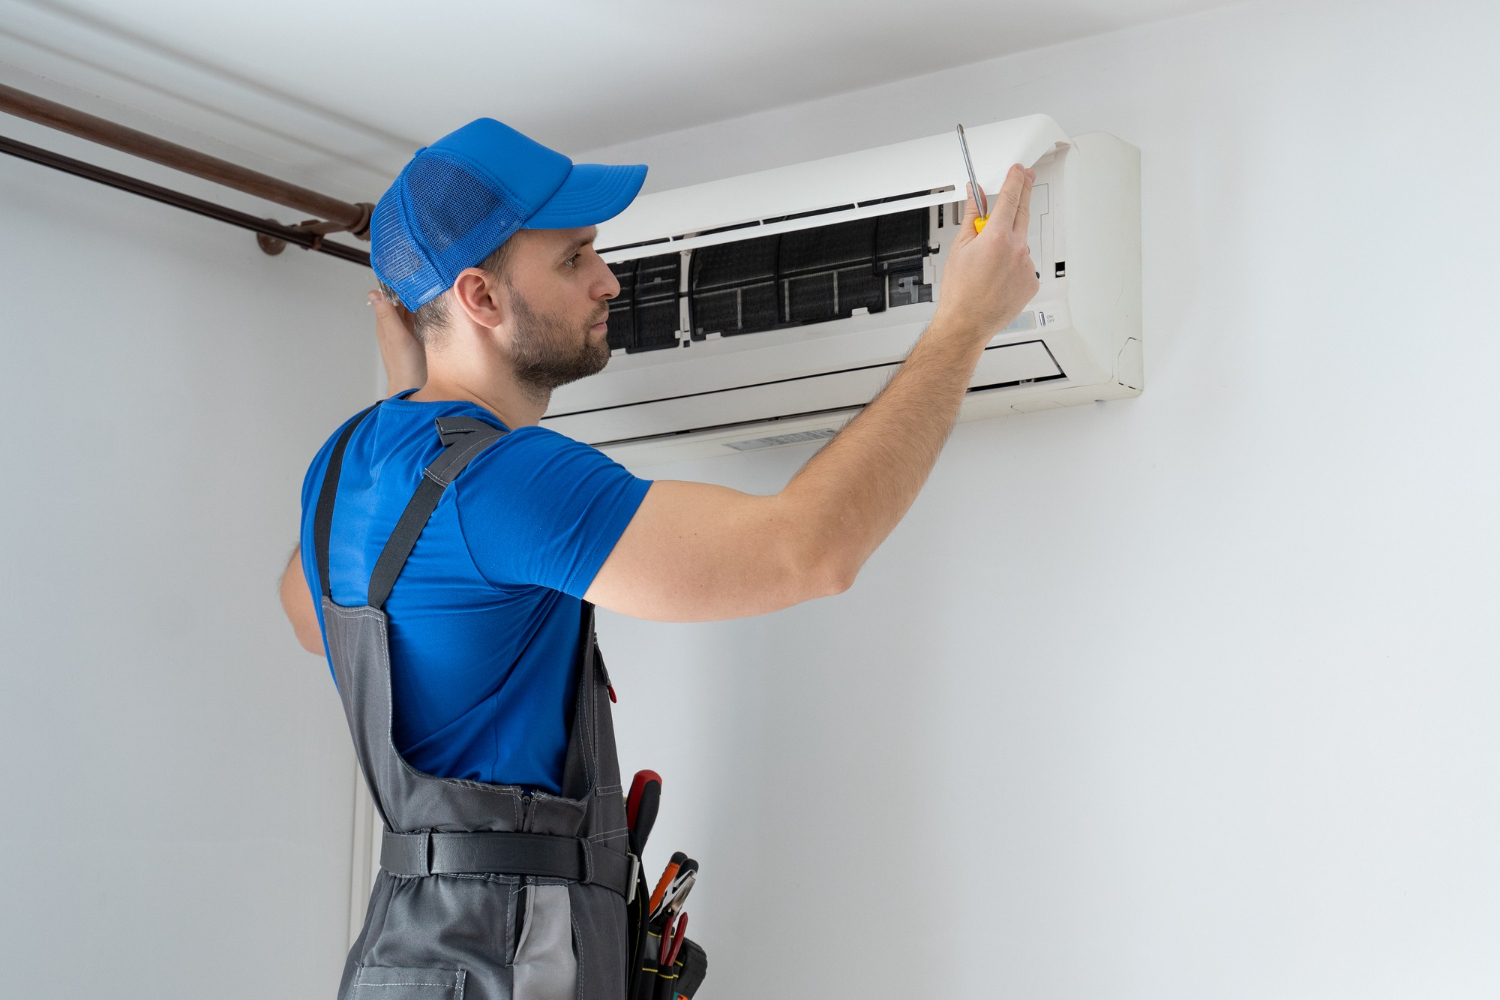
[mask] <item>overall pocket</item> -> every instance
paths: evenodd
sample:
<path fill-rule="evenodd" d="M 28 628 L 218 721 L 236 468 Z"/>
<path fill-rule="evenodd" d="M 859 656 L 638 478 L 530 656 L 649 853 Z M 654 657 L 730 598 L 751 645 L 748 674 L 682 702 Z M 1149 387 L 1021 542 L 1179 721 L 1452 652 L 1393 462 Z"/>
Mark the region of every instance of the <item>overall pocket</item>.
<path fill-rule="evenodd" d="M 433 969 L 367 966 L 357 966 L 348 1000 L 463 1000 L 465 973 L 462 969 Z"/>
<path fill-rule="evenodd" d="M 514 996 L 528 1000 L 576 1000 L 579 992 L 579 972 L 573 937 L 573 915 L 567 884 L 533 884 L 526 885 L 523 921 L 512 967 Z"/>

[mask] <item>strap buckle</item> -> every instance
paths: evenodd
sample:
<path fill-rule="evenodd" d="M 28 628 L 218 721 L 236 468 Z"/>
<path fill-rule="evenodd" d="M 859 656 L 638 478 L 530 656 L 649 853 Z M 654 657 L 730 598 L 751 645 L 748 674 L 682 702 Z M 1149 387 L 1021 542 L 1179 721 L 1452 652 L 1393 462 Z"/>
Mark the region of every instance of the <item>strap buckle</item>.
<path fill-rule="evenodd" d="M 593 854 L 594 846 L 588 839 L 581 837 L 576 840 L 580 848 L 582 863 L 582 872 L 578 881 L 582 884 L 589 884 L 594 882 L 596 872 Z"/>
<path fill-rule="evenodd" d="M 418 846 L 418 858 L 422 868 L 421 875 L 425 877 L 432 875 L 433 851 L 433 845 L 430 831 L 423 831 L 419 833 L 420 839 Z"/>
<path fill-rule="evenodd" d="M 628 877 L 628 889 L 626 899 L 627 905 L 633 904 L 636 895 L 641 864 L 640 858 L 635 853 L 627 853 L 630 863 L 630 869 Z"/>

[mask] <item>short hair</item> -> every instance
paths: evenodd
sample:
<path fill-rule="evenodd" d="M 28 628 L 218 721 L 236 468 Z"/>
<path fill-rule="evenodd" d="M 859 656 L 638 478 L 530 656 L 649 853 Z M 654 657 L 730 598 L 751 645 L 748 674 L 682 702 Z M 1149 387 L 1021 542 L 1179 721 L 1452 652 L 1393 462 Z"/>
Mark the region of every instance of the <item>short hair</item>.
<path fill-rule="evenodd" d="M 449 312 L 445 291 L 412 312 L 414 338 L 425 348 L 440 346 L 448 328 Z M 476 266 L 495 278 L 503 278 L 505 265 L 511 246 L 511 240 L 507 239 Z M 401 303 L 399 296 L 393 288 L 377 279 L 378 286 L 382 294 L 390 303 Z"/>

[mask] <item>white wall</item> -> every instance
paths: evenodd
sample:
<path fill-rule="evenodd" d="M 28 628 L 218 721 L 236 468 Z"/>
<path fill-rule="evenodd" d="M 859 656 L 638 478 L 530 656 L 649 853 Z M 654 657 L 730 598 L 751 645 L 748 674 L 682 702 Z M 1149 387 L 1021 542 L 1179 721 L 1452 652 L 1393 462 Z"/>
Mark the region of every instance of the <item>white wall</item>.
<path fill-rule="evenodd" d="M 917 505 L 846 595 L 759 619 L 701 626 L 648 624 L 606 614 L 601 628 L 616 684 L 624 767 L 661 770 L 666 793 L 648 864 L 681 847 L 703 862 L 691 929 L 711 954 L 710 996 L 1171 998 L 1236 997 L 1492 997 L 1500 993 L 1500 735 L 1498 410 L 1491 396 L 1500 358 L 1493 294 L 1497 263 L 1497 7 L 1482 2 L 1382 3 L 1254 4 L 1100 37 L 589 153 L 602 162 L 650 162 L 653 190 L 1035 112 L 1050 113 L 1071 133 L 1108 130 L 1142 149 L 1147 387 L 1142 398 L 959 427 Z M 649 474 L 776 491 L 813 451 L 803 447 L 647 470 Z"/>
<path fill-rule="evenodd" d="M 1497 799 L 1497 430 L 1486 377 L 1500 362 L 1488 296 L 1497 259 L 1495 9 L 1451 0 L 1414 12 L 1396 2 L 1252 5 L 1093 39 L 600 151 L 596 159 L 651 162 L 653 189 L 1043 110 L 1073 133 L 1103 128 L 1143 149 L 1147 390 L 1140 399 L 959 427 L 922 498 L 849 594 L 757 620 L 694 627 L 604 617 L 625 765 L 663 771 L 667 798 L 648 861 L 685 847 L 705 864 L 691 930 L 712 952 L 708 997 L 760 997 L 779 987 L 838 997 L 1480 997 L 1500 991 L 1500 803 Z M 299 480 L 315 446 L 377 386 L 359 267 L 298 252 L 265 259 L 245 234 L 0 157 L 0 290 L 4 290 L 0 521 L 0 944 L 7 996 L 330 996 L 345 946 L 352 755 L 325 665 L 297 648 L 277 607 L 274 584 L 295 537 Z M 649 471 L 772 492 L 812 453 L 805 447 Z M 10 121 L 6 133 L 160 179 L 168 175 Z"/>
<path fill-rule="evenodd" d="M 301 477 L 311 456 L 337 422 L 376 397 L 377 371 L 364 296 L 369 273 L 358 266 L 292 248 L 276 259 L 261 254 L 252 235 L 8 157 L 0 157 L 0 282 L 4 391 L 0 396 L 0 461 L 8 474 L 0 498 L 0 906 L 0 995 L 33 998 L 332 997 L 347 943 L 353 754 L 326 664 L 301 650 L 281 613 L 275 584 L 297 537 Z M 4 133 L 205 195 L 210 187 L 7 118 Z"/>

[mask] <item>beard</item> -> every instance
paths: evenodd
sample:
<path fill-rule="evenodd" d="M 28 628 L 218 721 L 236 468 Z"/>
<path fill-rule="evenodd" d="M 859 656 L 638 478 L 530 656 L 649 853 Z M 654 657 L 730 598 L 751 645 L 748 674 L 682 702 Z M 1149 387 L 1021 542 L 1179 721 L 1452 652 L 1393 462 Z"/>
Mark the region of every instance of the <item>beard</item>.
<path fill-rule="evenodd" d="M 509 353 L 517 380 L 522 388 L 543 399 L 556 388 L 601 371 L 608 363 L 611 350 L 606 340 L 591 341 L 591 326 L 607 317 L 607 311 L 580 327 L 558 317 L 534 311 L 512 287 L 508 294 L 515 316 L 515 330 Z"/>

